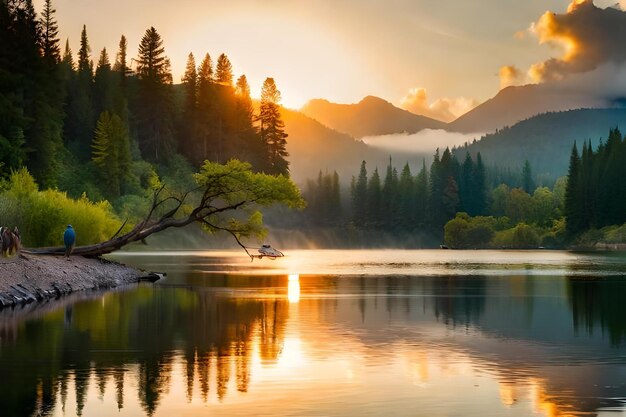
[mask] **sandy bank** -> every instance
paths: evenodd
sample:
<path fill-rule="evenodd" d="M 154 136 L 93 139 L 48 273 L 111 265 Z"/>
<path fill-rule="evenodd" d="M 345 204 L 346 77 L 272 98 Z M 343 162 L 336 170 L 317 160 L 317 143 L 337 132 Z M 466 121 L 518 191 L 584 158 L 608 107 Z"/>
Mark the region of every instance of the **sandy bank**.
<path fill-rule="evenodd" d="M 104 259 L 98 258 L 94 259 L 75 256 L 68 261 L 61 257 L 33 255 L 29 254 L 22 257 L 0 258 L 0 308 L 17 305 L 54 298 L 77 291 L 116 287 L 120 285 L 138 282 L 145 273 L 136 269 Z"/>

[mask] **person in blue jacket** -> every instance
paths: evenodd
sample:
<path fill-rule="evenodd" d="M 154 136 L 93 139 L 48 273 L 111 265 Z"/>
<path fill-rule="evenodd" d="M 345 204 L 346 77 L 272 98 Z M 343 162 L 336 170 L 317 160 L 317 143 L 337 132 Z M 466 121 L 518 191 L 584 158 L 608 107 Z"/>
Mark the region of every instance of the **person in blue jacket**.
<path fill-rule="evenodd" d="M 69 260 L 70 258 L 71 253 L 74 247 L 76 239 L 76 234 L 72 226 L 68 225 L 64 233 L 65 255 L 66 259 Z"/>

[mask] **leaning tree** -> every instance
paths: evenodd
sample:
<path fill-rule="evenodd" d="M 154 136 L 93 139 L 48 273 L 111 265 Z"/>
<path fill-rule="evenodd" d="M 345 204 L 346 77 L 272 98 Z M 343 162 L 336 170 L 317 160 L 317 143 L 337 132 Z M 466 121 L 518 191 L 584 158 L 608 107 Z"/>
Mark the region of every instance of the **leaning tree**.
<path fill-rule="evenodd" d="M 111 239 L 105 242 L 75 248 L 73 254 L 92 257 L 103 255 L 117 250 L 130 243 L 140 241 L 153 234 L 169 228 L 181 228 L 196 222 L 209 232 L 223 231 L 232 235 L 242 247 L 241 238 L 254 236 L 261 237 L 266 233 L 259 208 L 276 204 L 283 204 L 293 208 L 300 208 L 304 206 L 304 202 L 296 185 L 288 178 L 282 175 L 276 176 L 252 172 L 250 164 L 236 160 L 231 160 L 225 164 L 205 161 L 198 173 L 194 174 L 195 188 L 183 191 L 175 191 L 156 180 L 153 186 L 152 203 L 144 218 L 132 226 L 123 225 Z M 29 253 L 62 255 L 65 251 L 63 247 L 30 250 Z"/>

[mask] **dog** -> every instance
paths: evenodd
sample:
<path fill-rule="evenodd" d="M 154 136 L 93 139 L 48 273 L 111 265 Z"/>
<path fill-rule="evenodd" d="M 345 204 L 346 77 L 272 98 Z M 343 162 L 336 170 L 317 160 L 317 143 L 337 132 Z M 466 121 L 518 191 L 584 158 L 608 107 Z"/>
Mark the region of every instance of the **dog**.
<path fill-rule="evenodd" d="M 21 247 L 21 238 L 18 227 L 14 227 L 12 231 L 6 227 L 0 227 L 0 232 L 1 250 L 2 256 L 7 257 L 11 255 L 15 254 L 19 255 Z"/>

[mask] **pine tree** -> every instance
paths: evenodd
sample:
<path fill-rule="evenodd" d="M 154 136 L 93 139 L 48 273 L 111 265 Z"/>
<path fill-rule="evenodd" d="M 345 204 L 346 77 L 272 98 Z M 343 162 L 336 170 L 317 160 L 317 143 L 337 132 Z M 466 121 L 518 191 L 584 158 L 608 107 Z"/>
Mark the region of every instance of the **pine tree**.
<path fill-rule="evenodd" d="M 80 42 L 80 47 L 78 55 L 78 71 L 81 76 L 91 78 L 93 75 L 93 63 L 91 60 L 91 48 L 88 41 L 87 33 L 86 29 L 86 25 L 83 25 Z"/>
<path fill-rule="evenodd" d="M 476 161 L 474 173 L 474 191 L 475 195 L 474 198 L 475 210 L 474 215 L 485 215 L 487 212 L 487 195 L 486 176 L 485 169 L 480 152 L 478 152 L 476 157 Z"/>
<path fill-rule="evenodd" d="M 415 213 L 414 217 L 416 225 L 424 226 L 427 221 L 428 199 L 428 177 L 425 160 L 423 160 L 422 168 L 415 179 Z"/>
<path fill-rule="evenodd" d="M 239 138 L 240 149 L 236 156 L 243 160 L 250 162 L 256 170 L 263 165 L 262 156 L 263 152 L 263 148 L 261 140 L 254 126 L 254 111 L 249 87 L 246 76 L 243 75 L 238 78 L 235 91 L 236 100 L 235 113 L 236 111 L 234 128 Z"/>
<path fill-rule="evenodd" d="M 527 194 L 532 194 L 535 188 L 535 184 L 533 179 L 531 166 L 529 161 L 525 160 L 522 172 L 522 177 L 523 177 L 522 181 L 523 185 L 522 187 Z"/>
<path fill-rule="evenodd" d="M 197 103 L 198 109 L 197 130 L 198 139 L 196 157 L 193 161 L 199 163 L 205 160 L 217 160 L 215 153 L 214 127 L 216 123 L 215 110 L 215 96 L 213 82 L 213 67 L 210 55 L 207 53 L 204 57 L 197 71 L 197 82 L 198 96 Z"/>
<path fill-rule="evenodd" d="M 61 59 L 61 53 L 58 36 L 58 25 L 54 17 L 56 10 L 52 7 L 51 0 L 45 0 L 44 7 L 40 24 L 42 28 L 42 48 L 43 56 L 48 65 L 58 64 Z"/>
<path fill-rule="evenodd" d="M 414 226 L 415 218 L 415 200 L 413 179 L 408 162 L 407 162 L 403 168 L 399 178 L 397 194 L 398 204 L 397 215 L 398 213 L 398 223 L 404 230 L 408 230 Z"/>
<path fill-rule="evenodd" d="M 476 194 L 475 172 L 476 170 L 474 164 L 469 152 L 466 152 L 465 159 L 461 167 L 461 174 L 459 184 L 460 210 L 467 212 L 471 217 L 477 214 Z"/>
<path fill-rule="evenodd" d="M 218 58 L 216 66 L 216 82 L 223 85 L 228 86 L 232 86 L 233 82 L 233 77 L 232 66 L 227 56 L 222 53 Z"/>
<path fill-rule="evenodd" d="M 278 174 L 289 175 L 289 170 L 288 166 L 289 162 L 285 159 L 289 155 L 286 149 L 287 140 L 285 139 L 289 136 L 285 133 L 284 123 L 280 114 L 280 108 L 279 104 L 281 97 L 280 92 L 277 88 L 273 78 L 267 78 L 263 85 L 261 93 L 261 100 L 259 112 L 260 133 L 262 142 L 265 149 L 266 161 L 264 171 L 269 174 Z"/>
<path fill-rule="evenodd" d="M 94 108 L 95 114 L 100 114 L 105 111 L 112 111 L 114 108 L 114 101 L 117 84 L 113 78 L 111 66 L 106 48 L 103 48 L 99 57 L 98 63 L 96 68 L 94 80 Z"/>
<path fill-rule="evenodd" d="M 139 145 L 143 157 L 149 160 L 163 162 L 174 152 L 173 120 L 172 119 L 173 109 L 171 91 L 172 78 L 169 60 L 166 55 L 162 39 L 154 27 L 150 27 L 145 33 L 140 42 L 137 61 L 137 74 L 139 85 L 136 111 Z"/>
<path fill-rule="evenodd" d="M 381 208 L 382 193 L 380 176 L 377 168 L 376 167 L 373 173 L 369 180 L 367 187 L 367 224 L 371 227 L 375 228 L 380 226 L 383 215 Z"/>
<path fill-rule="evenodd" d="M 107 197 L 115 199 L 120 196 L 129 172 L 131 161 L 130 144 L 127 127 L 119 116 L 105 111 L 101 114 L 96 127 L 94 139 L 92 145 L 92 160 L 99 169 L 101 178 L 105 185 Z"/>
<path fill-rule="evenodd" d="M 366 162 L 362 160 L 358 178 L 355 182 L 353 177 L 352 197 L 353 209 L 353 218 L 354 224 L 361 227 L 365 225 L 368 219 L 367 204 L 367 196 L 368 180 L 367 175 Z"/>
<path fill-rule="evenodd" d="M 564 213 L 566 218 L 566 229 L 571 238 L 582 231 L 583 211 L 582 200 L 580 194 L 580 166 L 581 162 L 579 156 L 576 144 L 575 142 L 571 153 L 568 174 L 568 181 L 566 189 Z"/>
<path fill-rule="evenodd" d="M 182 115 L 181 132 L 181 137 L 179 140 L 180 147 L 183 154 L 197 166 L 200 162 L 197 157 L 196 146 L 198 141 L 196 124 L 197 122 L 198 82 L 195 59 L 193 53 L 189 53 L 186 66 L 185 72 L 182 78 L 182 82 L 184 89 L 184 102 Z"/>

